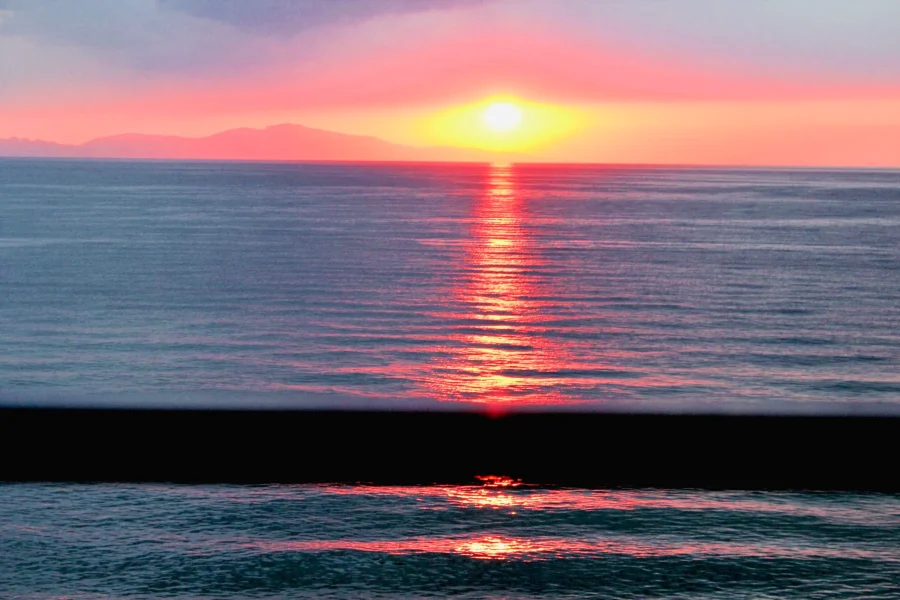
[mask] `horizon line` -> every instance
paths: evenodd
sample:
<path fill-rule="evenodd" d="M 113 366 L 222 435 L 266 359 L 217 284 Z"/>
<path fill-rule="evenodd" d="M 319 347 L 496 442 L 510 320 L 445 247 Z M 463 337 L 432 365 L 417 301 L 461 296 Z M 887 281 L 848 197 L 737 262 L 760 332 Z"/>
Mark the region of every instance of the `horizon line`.
<path fill-rule="evenodd" d="M 9 155 L 0 155 L 0 159 L 6 158 L 82 160 L 91 160 L 175 162 L 228 162 L 301 164 L 305 163 L 364 164 L 496 164 L 511 165 L 596 166 L 628 168 L 763 169 L 808 170 L 843 170 L 890 171 L 900 169 L 900 164 L 803 164 L 691 163 L 669 162 L 658 163 L 581 161 L 573 160 L 558 161 L 537 159 L 529 160 L 529 152 L 494 150 L 472 146 L 421 146 L 395 142 L 373 135 L 337 131 L 310 126 L 295 122 L 286 121 L 262 126 L 244 126 L 232 127 L 211 133 L 195 136 L 165 133 L 123 132 L 97 136 L 78 143 L 68 143 L 36 138 L 14 137 L 0 138 L 0 143 L 5 141 L 52 145 L 67 148 L 80 148 L 96 141 L 132 136 L 167 138 L 195 141 L 211 138 L 225 133 L 243 130 L 261 132 L 281 127 L 291 127 L 348 137 L 369 139 L 407 150 L 472 152 L 498 156 L 498 160 L 400 160 L 392 159 L 238 158 L 144 157 L 130 156 L 58 156 L 37 154 Z M 507 160 L 511 156 L 521 160 Z"/>
<path fill-rule="evenodd" d="M 579 161 L 459 161 L 451 160 L 439 161 L 354 159 L 350 160 L 328 159 L 260 159 L 238 158 L 166 158 L 148 157 L 144 158 L 130 157 L 49 156 L 29 155 L 0 155 L 0 161 L 6 160 L 65 161 L 122 162 L 141 163 L 145 162 L 162 163 L 242 163 L 265 164 L 316 164 L 353 165 L 357 164 L 376 165 L 444 165 L 513 166 L 595 167 L 646 169 L 679 168 L 683 169 L 760 170 L 833 170 L 900 171 L 900 165 L 793 165 L 718 163 L 626 163 Z M 480 150 L 476 148 L 461 147 L 444 147 L 463 150 Z"/>

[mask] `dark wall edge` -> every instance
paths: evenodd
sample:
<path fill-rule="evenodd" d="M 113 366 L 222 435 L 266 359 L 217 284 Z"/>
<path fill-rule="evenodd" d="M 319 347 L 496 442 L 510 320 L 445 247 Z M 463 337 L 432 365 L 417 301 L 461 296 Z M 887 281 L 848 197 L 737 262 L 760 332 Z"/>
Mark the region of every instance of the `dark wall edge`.
<path fill-rule="evenodd" d="M 447 412 L 126 410 L 0 408 L 0 480 L 15 482 L 332 483 L 362 483 L 400 485 L 459 484 L 477 483 L 476 476 L 501 475 L 540 485 L 603 488 L 626 487 L 900 492 L 900 480 L 894 468 L 900 434 L 900 417 L 684 415 L 528 412 L 499 415 Z"/>

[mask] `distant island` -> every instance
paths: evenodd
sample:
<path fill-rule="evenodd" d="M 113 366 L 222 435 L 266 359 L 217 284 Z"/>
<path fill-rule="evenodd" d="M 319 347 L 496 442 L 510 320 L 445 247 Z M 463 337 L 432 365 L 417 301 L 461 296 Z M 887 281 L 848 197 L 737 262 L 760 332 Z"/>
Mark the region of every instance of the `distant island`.
<path fill-rule="evenodd" d="M 200 138 L 141 134 L 124 134 L 98 138 L 76 145 L 18 138 L 0 139 L 0 157 L 51 157 L 161 159 L 251 160 L 319 161 L 461 161 L 484 162 L 509 161 L 523 157 L 510 153 L 501 153 L 469 148 L 439 147 L 416 147 L 394 144 L 375 137 L 339 133 L 292 124 L 279 124 L 260 129 L 246 128 L 233 129 Z"/>

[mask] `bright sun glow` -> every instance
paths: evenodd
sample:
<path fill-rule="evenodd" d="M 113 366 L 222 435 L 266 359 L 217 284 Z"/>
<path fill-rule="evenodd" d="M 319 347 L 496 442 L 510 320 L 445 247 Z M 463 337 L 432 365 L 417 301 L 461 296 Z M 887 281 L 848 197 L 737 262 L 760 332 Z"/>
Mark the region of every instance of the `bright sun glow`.
<path fill-rule="evenodd" d="M 429 144 L 438 145 L 477 148 L 494 151 L 527 152 L 539 149 L 573 134 L 583 127 L 586 120 L 578 109 L 535 102 L 520 97 L 494 96 L 475 103 L 447 107 L 428 116 L 418 125 Z"/>
<path fill-rule="evenodd" d="M 516 105 L 506 102 L 496 102 L 487 107 L 483 114 L 483 121 L 487 127 L 495 131 L 509 131 L 517 128 L 522 122 L 522 112 Z"/>

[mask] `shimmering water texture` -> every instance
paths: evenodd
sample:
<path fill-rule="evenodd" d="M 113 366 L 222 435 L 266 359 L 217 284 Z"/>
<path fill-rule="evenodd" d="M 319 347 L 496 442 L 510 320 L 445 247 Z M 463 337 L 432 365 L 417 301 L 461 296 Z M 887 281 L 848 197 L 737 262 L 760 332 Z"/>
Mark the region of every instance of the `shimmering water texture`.
<path fill-rule="evenodd" d="M 900 171 L 750 170 L 555 166 L 154 163 L 0 160 L 0 379 L 5 400 L 38 396 L 149 399 L 185 406 L 202 397 L 211 404 L 298 406 L 313 399 L 324 407 L 376 402 L 380 406 L 438 405 L 608 407 L 761 411 L 875 407 L 897 413 L 900 400 Z"/>
<path fill-rule="evenodd" d="M 0 587 L 9 598 L 271 598 L 294 597 L 377 598 L 465 597 L 474 598 L 896 598 L 900 579 L 900 498 L 895 496 L 818 494 L 598 491 L 487 485 L 483 486 L 390 488 L 313 486 L 239 487 L 0 485 Z"/>

